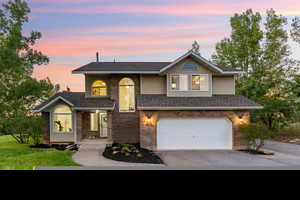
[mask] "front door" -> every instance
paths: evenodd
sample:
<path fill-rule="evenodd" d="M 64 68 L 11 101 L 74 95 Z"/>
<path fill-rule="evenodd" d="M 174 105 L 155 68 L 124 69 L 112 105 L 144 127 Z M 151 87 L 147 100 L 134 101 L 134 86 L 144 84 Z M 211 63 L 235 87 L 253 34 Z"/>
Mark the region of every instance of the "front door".
<path fill-rule="evenodd" d="M 101 138 L 105 138 L 108 137 L 108 128 L 107 124 L 108 126 L 107 119 L 107 113 L 99 113 L 99 124 L 100 136 Z"/>

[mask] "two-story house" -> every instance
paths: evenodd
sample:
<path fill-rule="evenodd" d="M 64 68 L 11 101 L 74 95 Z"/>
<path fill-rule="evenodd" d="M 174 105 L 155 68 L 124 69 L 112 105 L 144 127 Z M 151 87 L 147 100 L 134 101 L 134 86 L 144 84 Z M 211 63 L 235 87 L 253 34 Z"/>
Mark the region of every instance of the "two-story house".
<path fill-rule="evenodd" d="M 261 106 L 243 96 L 235 94 L 235 78 L 242 71 L 214 65 L 192 50 L 172 62 L 93 62 L 74 70 L 72 74 L 83 74 L 85 78 L 85 92 L 60 92 L 34 109 L 35 112 L 41 112 L 44 122 L 44 138 L 47 143 L 63 143 L 67 142 L 78 143 L 87 138 L 95 138 L 105 141 L 123 143 L 140 143 L 141 147 L 156 150 L 205 149 L 235 149 L 246 145 L 245 141 L 239 133 L 238 128 L 240 124 L 249 122 L 249 110 L 263 108 Z"/>

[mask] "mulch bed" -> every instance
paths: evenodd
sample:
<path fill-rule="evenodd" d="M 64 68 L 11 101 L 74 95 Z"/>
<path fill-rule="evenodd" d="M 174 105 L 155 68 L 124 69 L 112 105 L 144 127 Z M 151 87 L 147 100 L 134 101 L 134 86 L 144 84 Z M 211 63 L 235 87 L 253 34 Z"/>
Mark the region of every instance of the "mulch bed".
<path fill-rule="evenodd" d="M 112 160 L 125 162 L 134 163 L 139 163 L 158 164 L 163 164 L 163 162 L 160 157 L 156 155 L 153 151 L 150 151 L 146 149 L 140 148 L 139 144 L 113 144 L 112 146 L 106 148 L 103 153 L 103 156 L 107 158 Z M 124 145 L 127 146 L 131 146 L 128 148 L 124 148 Z"/>
<path fill-rule="evenodd" d="M 239 150 L 239 151 L 251 154 L 256 155 L 274 155 L 274 153 L 269 153 L 262 151 L 258 151 L 250 149 L 241 149 L 243 150 Z"/>
<path fill-rule="evenodd" d="M 73 145 L 71 144 L 40 144 L 36 145 L 31 145 L 30 148 L 39 148 L 48 149 L 52 148 L 53 150 L 53 148 L 57 150 L 64 151 L 66 150 L 68 146 Z M 78 146 L 76 145 L 71 149 L 70 150 L 78 151 L 76 150 L 78 150 Z"/>

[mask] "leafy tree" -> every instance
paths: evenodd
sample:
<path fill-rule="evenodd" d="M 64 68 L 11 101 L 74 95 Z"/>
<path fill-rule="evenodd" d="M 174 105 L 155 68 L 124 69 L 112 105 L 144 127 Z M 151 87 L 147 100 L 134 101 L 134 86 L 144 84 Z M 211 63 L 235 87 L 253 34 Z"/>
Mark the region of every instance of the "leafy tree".
<path fill-rule="evenodd" d="M 292 22 L 292 26 L 291 35 L 294 41 L 300 44 L 300 19 L 299 17 L 295 17 Z"/>
<path fill-rule="evenodd" d="M 41 38 L 41 32 L 32 31 L 27 37 L 23 33 L 23 25 L 29 21 L 28 16 L 30 10 L 26 2 L 21 0 L 10 0 L 0 7 L 0 89 L 0 119 L 0 123 L 6 120 L 2 119 L 14 119 L 28 116 L 33 106 L 39 101 L 50 96 L 54 88 L 49 79 L 39 81 L 31 77 L 34 66 L 38 65 L 47 64 L 49 61 L 48 57 L 33 48 L 37 40 Z M 15 124 L 19 123 L 15 120 Z M 3 123 L 2 127 L 6 125 Z"/>
<path fill-rule="evenodd" d="M 285 28 L 288 19 L 278 14 L 272 9 L 266 11 L 266 18 L 264 22 L 260 13 L 253 13 L 252 9 L 240 14 L 235 14 L 231 19 L 232 32 L 230 38 L 226 38 L 216 45 L 216 54 L 213 55 L 213 61 L 217 64 L 237 69 L 241 69 L 246 72 L 239 77 L 236 82 L 237 93 L 244 95 L 263 105 L 264 109 L 252 112 L 252 120 L 264 122 L 270 129 L 277 129 L 285 125 L 287 121 L 291 119 L 290 114 L 294 112 L 294 101 L 295 99 L 293 91 L 292 83 L 297 67 L 297 62 L 291 59 L 289 47 L 287 43 L 288 39 L 288 33 Z"/>
<path fill-rule="evenodd" d="M 29 144 L 27 143 L 32 143 L 36 145 L 41 143 L 42 137 L 42 120 L 40 116 L 29 116 L 19 115 L 21 116 L 16 116 L 8 118 L 0 118 L 0 130 L 1 130 L 3 134 L 8 134 L 12 136 L 16 141 L 23 144 L 24 143 Z"/>

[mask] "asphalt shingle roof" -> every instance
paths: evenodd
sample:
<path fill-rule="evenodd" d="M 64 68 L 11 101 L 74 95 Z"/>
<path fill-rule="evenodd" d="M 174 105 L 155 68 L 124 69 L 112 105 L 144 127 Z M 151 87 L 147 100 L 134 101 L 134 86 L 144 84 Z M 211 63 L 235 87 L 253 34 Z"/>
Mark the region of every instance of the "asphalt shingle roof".
<path fill-rule="evenodd" d="M 150 107 L 157 108 L 171 108 L 182 107 L 187 108 L 192 107 L 190 108 L 196 107 L 205 108 L 205 107 L 209 108 L 216 107 L 216 108 L 221 107 L 231 107 L 235 108 L 244 107 L 260 107 L 262 106 L 249 99 L 243 96 L 239 95 L 214 95 L 211 97 L 168 97 L 165 95 L 140 95 L 137 99 L 137 104 L 139 108 L 152 108 Z"/>
<path fill-rule="evenodd" d="M 84 92 L 62 92 L 55 94 L 55 95 L 39 105 L 34 108 L 34 110 L 38 110 L 46 105 L 53 100 L 60 96 L 74 105 L 74 107 L 87 108 L 91 107 L 93 108 L 97 107 L 101 108 L 105 108 L 110 109 L 114 107 L 114 101 L 107 97 L 108 98 L 86 98 Z"/>
<path fill-rule="evenodd" d="M 262 106 L 243 96 L 239 95 L 214 95 L 211 97 L 168 97 L 165 95 L 158 95 L 137 95 L 137 105 L 138 109 L 161 108 L 196 108 L 198 107 L 202 109 L 209 108 L 209 109 L 216 108 L 236 108 L 251 107 L 256 108 Z M 102 108 L 113 109 L 115 102 L 109 98 L 86 98 L 84 92 L 60 92 L 34 108 L 35 111 L 38 111 L 50 102 L 60 96 L 74 105 L 74 107 L 81 108 Z"/>
<path fill-rule="evenodd" d="M 105 71 L 116 71 L 114 72 L 123 71 L 129 71 L 127 72 L 134 71 L 139 71 L 144 72 L 151 71 L 160 72 L 158 71 L 171 63 L 169 62 L 93 62 L 74 70 L 73 72 L 81 72 L 86 71 L 84 72 L 95 71 L 100 71 L 98 72 Z"/>
<path fill-rule="evenodd" d="M 155 72 L 159 73 L 159 71 L 170 64 L 172 63 L 170 62 L 93 62 L 88 64 L 74 70 L 73 69 L 73 73 L 88 72 L 104 72 L 108 71 L 115 72 L 123 71 L 128 72 Z M 238 70 L 226 67 L 217 66 L 215 65 L 217 67 L 227 72 L 236 71 L 240 71 Z"/>

